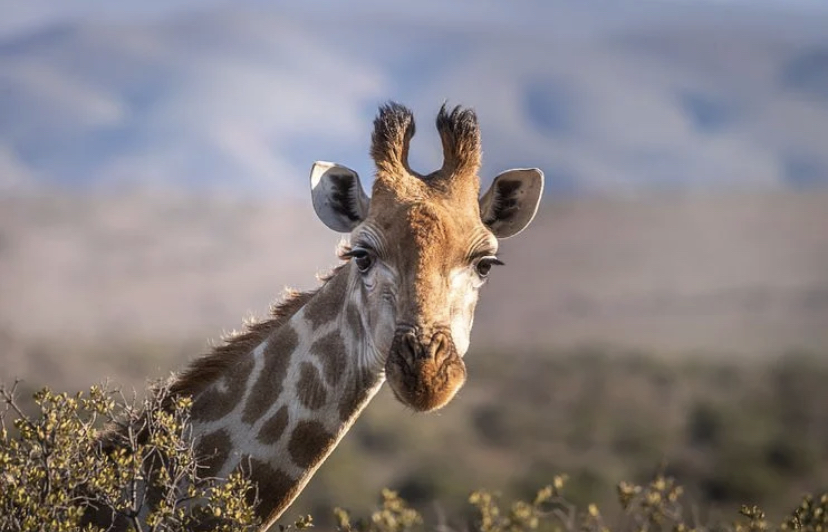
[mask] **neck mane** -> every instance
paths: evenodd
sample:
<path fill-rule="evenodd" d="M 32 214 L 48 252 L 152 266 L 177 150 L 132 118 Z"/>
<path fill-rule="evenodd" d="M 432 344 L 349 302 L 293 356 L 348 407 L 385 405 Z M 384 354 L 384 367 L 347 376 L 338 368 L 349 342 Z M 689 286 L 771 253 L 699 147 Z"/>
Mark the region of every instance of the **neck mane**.
<path fill-rule="evenodd" d="M 286 323 L 320 291 L 344 266 L 339 266 L 329 275 L 322 278 L 322 286 L 314 290 L 304 292 L 288 290 L 281 301 L 272 305 L 268 319 L 260 321 L 252 321 L 244 324 L 242 331 L 233 333 L 223 339 L 222 343 L 214 347 L 208 354 L 196 359 L 182 372 L 176 376 L 170 385 L 169 399 L 180 396 L 196 396 L 224 375 L 227 370 L 235 365 L 265 341 L 277 330 Z"/>
<path fill-rule="evenodd" d="M 381 358 L 366 341 L 360 308 L 352 296 L 355 279 L 346 263 L 335 269 L 315 292 L 290 292 L 282 302 L 272 308 L 269 320 L 251 324 L 193 363 L 171 382 L 166 402 L 183 395 L 194 398 L 191 413 L 197 455 L 205 468 L 203 476 L 225 478 L 234 471 L 242 470 L 258 488 L 250 496 L 251 503 L 258 495 L 255 510 L 267 529 L 293 501 L 317 469 L 332 451 L 385 380 Z"/>

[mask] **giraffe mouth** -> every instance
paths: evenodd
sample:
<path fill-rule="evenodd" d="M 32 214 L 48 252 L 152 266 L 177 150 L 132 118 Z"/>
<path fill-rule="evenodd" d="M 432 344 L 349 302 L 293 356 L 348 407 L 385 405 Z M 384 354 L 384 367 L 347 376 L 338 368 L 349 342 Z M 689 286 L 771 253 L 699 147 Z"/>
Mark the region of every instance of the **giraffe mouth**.
<path fill-rule="evenodd" d="M 413 330 L 399 331 L 395 336 L 385 366 L 388 381 L 397 399 L 417 411 L 432 411 L 445 406 L 462 386 L 466 377 L 465 365 L 448 333 L 440 330 L 425 340 Z"/>

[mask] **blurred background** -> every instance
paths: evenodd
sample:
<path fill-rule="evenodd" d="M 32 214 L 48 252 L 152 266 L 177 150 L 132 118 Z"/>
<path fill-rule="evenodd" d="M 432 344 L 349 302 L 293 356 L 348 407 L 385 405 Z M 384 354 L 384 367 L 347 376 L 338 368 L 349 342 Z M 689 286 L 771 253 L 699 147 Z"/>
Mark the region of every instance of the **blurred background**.
<path fill-rule="evenodd" d="M 533 227 L 502 247 L 507 267 L 497 270 L 482 294 L 468 362 L 470 380 L 455 402 L 437 415 L 411 415 L 386 392 L 380 395 L 286 517 L 309 511 L 324 523 L 335 504 L 359 511 L 371 505 L 381 486 L 393 487 L 426 512 L 454 512 L 473 488 L 486 487 L 523 497 L 565 472 L 572 478 L 572 496 L 577 502 L 607 501 L 619 480 L 644 480 L 660 468 L 679 477 L 705 515 L 732 515 L 740 503 L 762 503 L 774 513 L 794 506 L 802 491 L 828 488 L 828 91 L 828 3 L 817 0 L 420 1 L 415 3 L 307 1 L 291 5 L 253 0 L 0 1 L 0 381 L 24 378 L 24 388 L 79 389 L 107 378 L 129 391 L 170 374 L 250 315 L 263 316 L 285 287 L 312 288 L 317 274 L 335 266 L 337 237 L 316 220 L 309 201 L 307 172 L 315 159 L 333 160 L 352 167 L 370 184 L 369 138 L 376 107 L 391 98 L 412 107 L 420 124 L 412 148 L 412 166 L 427 173 L 442 162 L 433 120 L 443 101 L 475 107 L 480 119 L 484 146 L 483 185 L 509 167 L 538 166 L 547 174 L 546 197 Z"/>

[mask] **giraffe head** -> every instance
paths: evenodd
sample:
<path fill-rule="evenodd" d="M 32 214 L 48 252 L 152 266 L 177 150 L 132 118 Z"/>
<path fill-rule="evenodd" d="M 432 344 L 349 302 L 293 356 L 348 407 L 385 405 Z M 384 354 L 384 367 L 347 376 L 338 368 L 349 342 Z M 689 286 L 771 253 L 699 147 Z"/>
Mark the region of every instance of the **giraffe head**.
<path fill-rule="evenodd" d="M 345 253 L 351 278 L 351 301 L 357 306 L 369 349 L 378 354 L 395 395 L 403 403 L 419 411 L 435 410 L 448 403 L 465 380 L 466 370 L 462 359 L 468 348 L 478 291 L 498 261 L 498 239 L 508 238 L 522 231 L 533 219 L 541 197 L 544 175 L 537 169 L 510 170 L 497 176 L 488 191 L 480 198 L 479 170 L 481 154 L 477 117 L 472 110 L 442 108 L 435 122 L 443 144 L 444 162 L 440 169 L 424 176 L 410 169 L 407 158 L 410 141 L 415 131 L 413 114 L 401 105 L 391 103 L 382 107 L 374 123 L 371 153 L 377 169 L 371 197 L 366 196 L 355 171 L 340 165 L 317 161 L 311 172 L 312 199 L 317 215 L 332 230 L 351 233 L 349 250 Z"/>

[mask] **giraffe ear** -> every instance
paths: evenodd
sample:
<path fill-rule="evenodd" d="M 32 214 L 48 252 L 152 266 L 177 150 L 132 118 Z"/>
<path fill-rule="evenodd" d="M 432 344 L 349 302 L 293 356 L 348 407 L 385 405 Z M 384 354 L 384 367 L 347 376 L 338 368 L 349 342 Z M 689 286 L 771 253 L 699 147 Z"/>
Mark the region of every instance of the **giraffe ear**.
<path fill-rule="evenodd" d="M 325 225 L 337 232 L 351 232 L 367 215 L 370 201 L 363 190 L 357 173 L 349 168 L 329 162 L 319 161 L 313 164 L 310 177 L 312 200 L 315 211 L 317 215 Z"/>
<path fill-rule="evenodd" d="M 538 169 L 514 169 L 499 174 L 494 180 L 490 188 L 480 200 L 480 212 L 483 223 L 500 239 L 508 238 L 517 234 L 527 227 L 536 214 L 542 194 L 544 181 L 544 176 L 542 171 Z"/>

